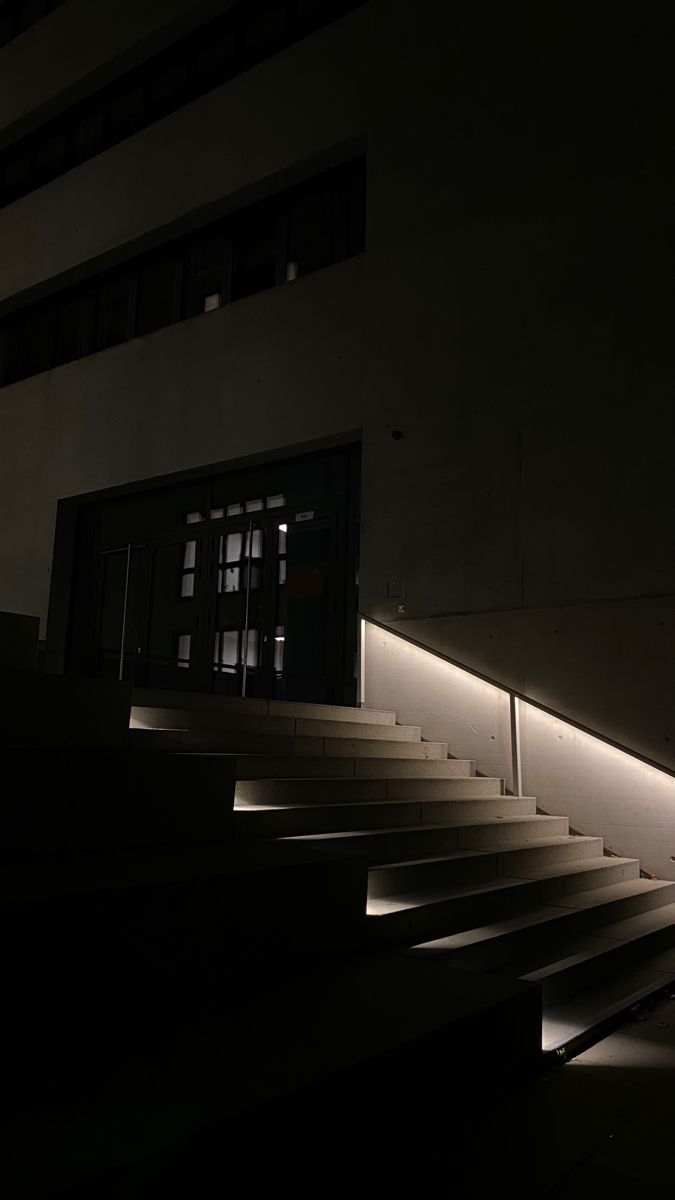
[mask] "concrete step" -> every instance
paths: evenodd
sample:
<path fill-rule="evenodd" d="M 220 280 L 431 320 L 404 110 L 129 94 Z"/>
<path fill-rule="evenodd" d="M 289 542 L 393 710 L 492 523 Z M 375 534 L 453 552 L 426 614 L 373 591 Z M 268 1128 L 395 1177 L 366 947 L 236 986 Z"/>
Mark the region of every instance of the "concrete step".
<path fill-rule="evenodd" d="M 567 907 L 555 905 L 539 906 L 519 915 L 429 942 L 414 948 L 422 954 L 448 954 L 453 965 L 479 971 L 499 970 L 508 971 L 509 964 L 528 955 L 550 952 L 550 946 L 594 930 L 610 921 L 619 921 L 675 902 L 675 883 L 660 881 L 638 879 L 577 894 Z"/>
<path fill-rule="evenodd" d="M 322 847 L 333 852 L 358 857 L 365 856 L 372 865 L 381 865 L 387 862 L 400 862 L 448 851 L 500 845 L 515 841 L 532 840 L 552 834 L 563 834 L 568 832 L 567 818 L 531 815 L 483 820 L 479 819 L 442 825 L 375 830 L 363 829 L 349 833 L 331 833 L 307 835 L 285 840 L 297 841 Z"/>
<path fill-rule="evenodd" d="M 179 730 L 198 732 L 214 731 L 230 734 L 238 733 L 282 736 L 331 737 L 416 742 L 421 741 L 421 729 L 417 726 L 298 717 L 290 715 L 267 715 L 223 712 L 217 709 L 165 708 L 134 706 L 131 711 L 130 727 L 134 729 Z"/>
<path fill-rule="evenodd" d="M 490 923 L 498 922 L 518 913 L 526 913 L 545 904 L 541 882 L 536 879 L 509 877 L 501 875 L 476 882 L 417 890 L 404 894 L 368 898 L 367 911 L 373 930 L 373 940 L 393 944 L 406 943 L 411 946 Z M 557 868 L 559 880 L 568 880 L 566 891 L 580 891 L 626 881 L 626 861 L 612 858 L 590 859 L 585 861 L 585 870 L 578 869 L 581 864 L 561 862 Z"/>
<path fill-rule="evenodd" d="M 187 709 L 191 711 L 208 711 L 237 715 L 290 717 L 358 723 L 395 725 L 396 721 L 396 712 L 356 707 L 320 704 L 297 701 L 284 701 L 253 698 L 230 697 L 205 693 L 139 688 L 135 688 L 132 697 L 134 707 L 165 709 Z"/>
<path fill-rule="evenodd" d="M 502 780 L 477 777 L 457 777 L 440 780 L 404 780 L 380 778 L 342 778 L 334 779 L 300 778 L 239 780 L 235 789 L 235 803 L 243 805 L 316 806 L 351 804 L 362 802 L 389 801 L 431 802 L 463 799 L 471 801 L 487 798 L 498 799 L 502 794 Z M 429 783 L 435 785 L 430 789 L 426 788 Z"/>
<path fill-rule="evenodd" d="M 542 1022 L 542 1049 L 546 1052 L 567 1056 L 575 1052 L 575 1044 L 583 1040 L 584 1047 L 603 1037 L 620 1019 L 627 1017 L 634 1007 L 675 981 L 675 972 L 664 969 L 661 955 L 642 959 L 639 964 L 583 991 L 565 1002 L 547 1004 L 544 1008 Z"/>
<path fill-rule="evenodd" d="M 131 748 L 149 751 L 276 755 L 290 755 L 299 757 L 392 758 L 446 761 L 447 757 L 447 743 L 404 741 L 370 738 L 277 735 L 217 730 L 131 729 L 129 735 Z"/>
<path fill-rule="evenodd" d="M 582 889 L 578 887 L 574 877 L 576 873 L 583 873 L 586 880 L 585 890 L 590 890 L 597 886 L 605 886 L 608 881 L 607 873 L 615 866 L 616 882 L 639 878 L 639 861 L 635 859 L 621 858 L 614 856 L 607 856 L 597 861 L 596 869 L 597 885 L 588 874 L 588 867 L 586 863 L 570 864 L 570 871 L 562 880 L 558 875 L 556 865 L 536 866 L 527 862 L 513 872 L 520 877 L 537 880 L 540 885 L 540 895 L 547 901 L 559 900 L 568 894 L 577 893 Z"/>
<path fill-rule="evenodd" d="M 245 838 L 270 837 L 355 830 L 367 830 L 389 826 L 436 825 L 482 819 L 528 814 L 535 812 L 535 801 L 529 798 L 500 796 L 473 800 L 415 802 L 411 801 L 380 801 L 345 804 L 279 806 L 273 805 L 235 806 L 234 825 L 235 836 Z"/>
<path fill-rule="evenodd" d="M 224 779 L 233 773 L 236 780 L 297 779 L 338 781 L 344 779 L 389 781 L 402 779 L 411 780 L 433 777 L 471 784 L 475 766 L 474 760 L 341 757 L 308 755 L 245 753 L 236 754 L 191 752 L 188 747 L 166 753 L 166 759 L 171 762 L 181 759 L 194 762 L 196 775 L 207 762 L 211 779 L 218 774 L 218 766 L 221 765 Z M 151 751 L 152 747 L 142 741 L 144 737 L 155 738 L 155 733 L 135 730 L 141 741 L 135 744 L 135 749 L 144 746 L 143 754 Z M 477 779 L 478 795 L 482 793 L 482 780 Z"/>
<path fill-rule="evenodd" d="M 602 982 L 612 973 L 624 972 L 644 959 L 659 954 L 663 970 L 675 972 L 675 901 L 627 919 L 596 928 L 592 937 L 581 937 L 558 946 L 556 958 L 541 965 L 532 962 L 516 966 L 519 978 L 538 983 L 542 986 L 545 1003 L 561 1002 L 589 987 Z"/>
<path fill-rule="evenodd" d="M 517 864 L 557 864 L 588 860 L 593 857 L 602 859 L 602 838 L 572 837 L 568 835 L 549 837 L 521 843 L 517 850 L 511 850 L 509 845 L 483 850 L 462 850 L 390 865 L 374 865 L 369 871 L 368 894 L 372 900 L 400 895 L 408 895 L 417 890 L 441 889 L 502 876 L 518 879 L 519 873 Z M 515 864 L 515 869 L 509 869 L 510 864 Z"/>

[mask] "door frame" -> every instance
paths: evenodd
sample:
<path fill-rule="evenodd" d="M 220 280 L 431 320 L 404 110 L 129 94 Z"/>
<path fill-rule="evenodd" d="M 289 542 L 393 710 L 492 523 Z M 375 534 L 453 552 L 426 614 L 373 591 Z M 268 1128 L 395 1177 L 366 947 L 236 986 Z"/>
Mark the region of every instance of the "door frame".
<path fill-rule="evenodd" d="M 348 496 L 348 557 L 357 570 L 358 559 L 361 456 L 361 430 L 356 430 L 315 440 L 149 478 L 60 499 L 57 506 L 44 663 L 44 670 L 49 673 L 67 674 L 71 635 L 71 619 L 79 534 L 85 514 L 91 507 L 105 501 L 119 499 L 151 489 L 180 485 L 219 475 L 325 455 L 332 450 L 352 450 Z M 354 603 L 346 609 L 345 645 L 356 650 L 357 614 L 358 604 L 355 581 Z M 353 665 L 346 654 L 342 681 L 345 697 L 349 694 Z"/>

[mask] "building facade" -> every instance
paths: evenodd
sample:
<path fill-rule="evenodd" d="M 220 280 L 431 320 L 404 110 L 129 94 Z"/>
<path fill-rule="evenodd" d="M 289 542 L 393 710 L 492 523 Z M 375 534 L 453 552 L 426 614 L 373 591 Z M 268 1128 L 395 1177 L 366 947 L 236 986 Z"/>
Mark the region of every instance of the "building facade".
<path fill-rule="evenodd" d="M 69 0 L 59 4 L 8 4 L 0 54 L 0 315 L 1 329 L 0 450 L 0 608 L 40 616 L 46 669 L 112 673 L 121 668 L 146 683 L 353 702 L 356 696 L 357 612 L 374 617 L 663 764 L 674 766 L 672 655 L 675 644 L 671 369 L 666 317 L 670 299 L 665 78 L 656 53 L 663 31 L 586 11 L 553 13 L 538 6 L 485 15 L 477 5 L 343 0 L 150 0 L 106 6 Z"/>

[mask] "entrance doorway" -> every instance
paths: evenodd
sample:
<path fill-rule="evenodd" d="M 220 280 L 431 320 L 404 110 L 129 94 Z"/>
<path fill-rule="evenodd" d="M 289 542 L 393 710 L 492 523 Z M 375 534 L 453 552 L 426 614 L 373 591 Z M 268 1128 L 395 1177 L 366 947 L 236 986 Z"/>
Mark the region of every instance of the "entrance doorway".
<path fill-rule="evenodd" d="M 79 513 L 67 659 L 68 673 L 127 679 L 140 686 L 342 704 L 355 702 L 356 589 L 358 450 L 352 447 L 241 471 L 217 473 L 195 481 L 159 486 L 101 499 L 90 497 Z"/>

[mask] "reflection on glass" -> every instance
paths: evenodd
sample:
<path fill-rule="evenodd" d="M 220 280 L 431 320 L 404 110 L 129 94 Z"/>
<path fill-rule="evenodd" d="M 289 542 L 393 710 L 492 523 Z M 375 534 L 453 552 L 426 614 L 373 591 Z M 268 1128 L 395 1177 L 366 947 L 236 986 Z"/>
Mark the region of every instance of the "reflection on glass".
<path fill-rule="evenodd" d="M 191 640 L 191 633 L 177 635 L 177 666 L 180 668 L 189 668 Z"/>
<path fill-rule="evenodd" d="M 279 568 L 279 584 L 281 585 L 286 582 L 286 559 L 280 559 L 278 564 Z"/>
<path fill-rule="evenodd" d="M 258 664 L 259 636 L 257 629 L 249 629 L 248 634 L 248 639 L 246 653 L 246 664 L 247 668 L 255 668 Z M 243 660 L 243 651 L 242 653 L 242 662 Z"/>
<path fill-rule="evenodd" d="M 262 557 L 263 549 L 263 534 L 261 530 L 254 530 L 252 537 L 252 551 L 251 556 L 253 559 Z M 249 557 L 249 548 L 250 536 L 247 532 L 244 552 L 245 557 Z"/>
<path fill-rule="evenodd" d="M 241 533 L 227 534 L 226 541 L 226 562 L 230 563 L 239 561 L 241 557 L 242 537 Z"/>
<path fill-rule="evenodd" d="M 183 569 L 186 570 L 194 569 L 196 560 L 196 540 L 192 540 L 185 543 Z"/>
<path fill-rule="evenodd" d="M 192 597 L 194 594 L 194 574 L 191 573 L 182 575 L 181 588 L 181 597 Z"/>
<path fill-rule="evenodd" d="M 220 519 L 224 517 L 224 508 L 214 508 L 210 509 L 209 516 L 211 520 L 215 520 Z"/>
<path fill-rule="evenodd" d="M 245 511 L 248 512 L 258 511 L 264 508 L 264 504 L 262 498 L 257 498 L 259 499 L 247 500 L 245 504 Z"/>
<path fill-rule="evenodd" d="M 266 499 L 266 507 L 269 508 L 282 507 L 286 504 L 285 494 L 277 494 L 272 496 L 268 496 Z"/>
<path fill-rule="evenodd" d="M 198 511 L 194 511 L 186 514 L 186 523 L 188 524 L 199 523 L 205 520 L 204 514 Z"/>
<path fill-rule="evenodd" d="M 234 567 L 232 568 L 227 568 L 224 573 L 224 587 L 222 590 L 227 593 L 236 592 L 240 589 L 240 567 Z"/>
<path fill-rule="evenodd" d="M 274 665 L 274 669 L 277 674 L 281 674 L 283 670 L 283 665 L 285 642 L 285 633 L 284 626 L 277 626 L 275 632 Z"/>
<path fill-rule="evenodd" d="M 241 515 L 243 512 L 243 507 L 242 503 L 238 502 L 238 503 L 229 504 L 226 510 L 226 514 L 229 518 L 229 516 Z"/>

